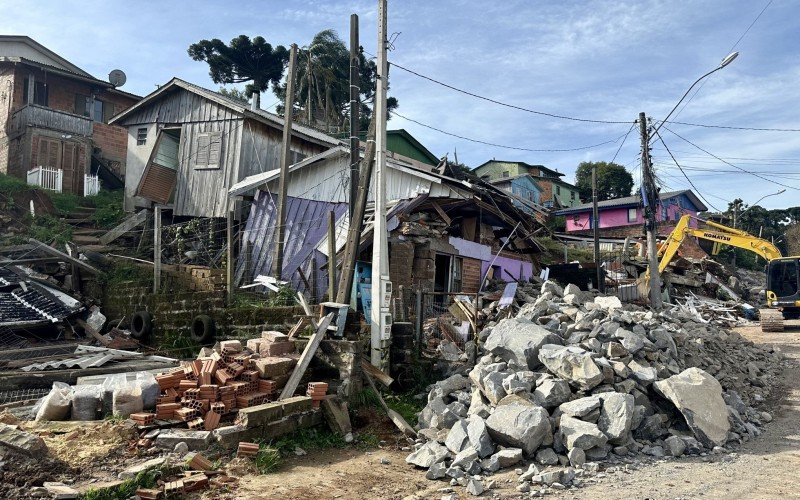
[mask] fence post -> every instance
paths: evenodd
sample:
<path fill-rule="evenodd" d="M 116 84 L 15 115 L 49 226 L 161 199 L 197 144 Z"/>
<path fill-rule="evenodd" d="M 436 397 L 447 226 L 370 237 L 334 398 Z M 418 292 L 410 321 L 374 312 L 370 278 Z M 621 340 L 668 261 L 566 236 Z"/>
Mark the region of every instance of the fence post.
<path fill-rule="evenodd" d="M 421 288 L 416 289 L 416 315 L 415 319 L 416 327 L 416 353 L 417 357 L 421 357 L 423 333 L 422 332 L 423 316 L 422 311 L 423 297 L 423 293 Z"/>
<path fill-rule="evenodd" d="M 160 205 L 156 205 L 154 211 L 154 276 L 153 293 L 156 294 L 160 291 L 161 271 L 161 233 L 162 213 L 162 209 Z"/>

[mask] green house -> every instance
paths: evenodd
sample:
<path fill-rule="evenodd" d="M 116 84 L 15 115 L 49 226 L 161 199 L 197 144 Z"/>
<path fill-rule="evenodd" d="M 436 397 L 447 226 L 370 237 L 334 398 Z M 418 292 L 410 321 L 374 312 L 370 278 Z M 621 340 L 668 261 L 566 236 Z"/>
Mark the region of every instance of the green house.
<path fill-rule="evenodd" d="M 506 178 L 510 178 L 526 174 L 533 178 L 541 189 L 541 204 L 548 208 L 567 208 L 581 204 L 577 187 L 561 179 L 565 174 L 541 165 L 534 165 L 519 161 L 506 161 L 492 159 L 473 169 L 473 173 L 479 177 L 491 181 Z"/>

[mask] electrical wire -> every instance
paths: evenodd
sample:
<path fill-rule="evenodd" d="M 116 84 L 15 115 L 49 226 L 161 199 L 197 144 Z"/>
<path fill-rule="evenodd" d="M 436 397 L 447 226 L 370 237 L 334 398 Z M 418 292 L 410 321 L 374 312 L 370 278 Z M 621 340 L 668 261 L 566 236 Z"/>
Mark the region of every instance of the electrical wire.
<path fill-rule="evenodd" d="M 494 143 L 467 137 L 447 131 L 405 116 L 400 114 L 395 111 L 389 111 L 390 114 L 421 126 L 441 133 L 450 136 L 471 142 L 507 149 L 532 152 L 567 152 L 584 150 L 594 148 L 608 144 L 615 143 L 628 134 L 624 134 L 612 139 L 596 144 L 574 148 L 556 149 L 543 149 L 525 148 Z"/>
<path fill-rule="evenodd" d="M 688 176 L 681 165 L 680 165 L 675 157 L 669 149 L 658 131 L 655 131 L 656 135 L 678 168 L 689 183 L 692 187 L 697 193 L 710 207 L 719 212 L 720 210 L 716 207 L 704 197 L 701 191 L 695 185 Z"/>
<path fill-rule="evenodd" d="M 502 106 L 538 115 L 554 118 L 587 123 L 617 124 L 630 123 L 630 120 L 607 120 L 591 119 L 574 117 L 535 110 L 503 102 L 496 99 L 484 96 L 456 87 L 420 73 L 390 61 L 390 65 L 421 78 L 449 89 L 466 95 Z"/>
<path fill-rule="evenodd" d="M 678 134 L 669 128 L 665 126 L 663 128 L 667 130 L 674 135 L 710 156 L 711 156 L 724 163 L 737 169 L 750 174 L 761 179 L 774 184 L 791 189 L 800 191 L 800 188 L 793 186 L 781 183 L 763 176 L 759 174 L 742 168 L 717 156 Z"/>
<path fill-rule="evenodd" d="M 733 130 L 758 131 L 779 132 L 800 132 L 800 129 L 796 128 L 772 128 L 750 127 L 745 127 L 729 126 L 705 124 L 690 123 L 670 120 L 666 123 L 688 126 L 707 128 L 711 128 Z"/>
<path fill-rule="evenodd" d="M 631 132 L 636 124 L 636 122 L 635 122 L 633 123 L 632 123 L 630 128 L 626 134 L 625 135 L 621 143 L 610 163 L 613 163 L 616 159 L 622 148 L 623 147 L 628 136 Z"/>

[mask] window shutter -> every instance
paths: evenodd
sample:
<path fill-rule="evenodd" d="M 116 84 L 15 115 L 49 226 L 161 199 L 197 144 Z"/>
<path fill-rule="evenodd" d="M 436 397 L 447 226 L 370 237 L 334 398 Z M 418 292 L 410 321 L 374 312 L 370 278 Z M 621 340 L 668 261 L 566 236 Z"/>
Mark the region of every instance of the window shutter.
<path fill-rule="evenodd" d="M 209 149 L 208 168 L 219 168 L 220 164 L 222 141 L 222 133 L 220 132 L 210 133 L 209 136 L 210 142 Z"/>
<path fill-rule="evenodd" d="M 48 162 L 48 166 L 56 168 L 60 168 L 59 161 L 60 145 L 60 141 L 51 141 L 46 141 L 49 143 Z"/>
<path fill-rule="evenodd" d="M 49 142 L 45 139 L 40 137 L 39 139 L 37 157 L 37 164 L 33 167 L 43 166 L 47 166 L 48 150 L 48 146 Z"/>
<path fill-rule="evenodd" d="M 207 133 L 202 133 L 197 136 L 197 149 L 195 159 L 195 165 L 198 167 L 207 167 L 209 163 L 210 149 L 210 135 Z"/>

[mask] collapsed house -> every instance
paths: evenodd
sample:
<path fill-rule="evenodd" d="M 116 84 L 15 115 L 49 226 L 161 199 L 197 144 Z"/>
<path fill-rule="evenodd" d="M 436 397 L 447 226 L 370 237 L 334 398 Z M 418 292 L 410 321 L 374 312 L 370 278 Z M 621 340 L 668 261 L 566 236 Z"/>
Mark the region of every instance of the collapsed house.
<path fill-rule="evenodd" d="M 483 280 L 490 278 L 506 281 L 528 280 L 536 271 L 536 256 L 541 250 L 533 237 L 542 230 L 541 219 L 522 211 L 516 203 L 516 197 L 482 181 L 470 182 L 442 175 L 431 167 L 396 154 L 387 159 L 386 187 L 388 210 L 390 277 L 398 299 L 401 289 L 420 289 L 433 292 L 474 294 L 479 291 Z M 327 290 L 328 254 L 328 212 L 334 212 L 337 255 L 343 250 L 350 222 L 347 207 L 349 188 L 349 150 L 341 145 L 321 154 L 307 158 L 289 167 L 286 182 L 288 189 L 285 250 L 287 256 L 279 277 L 290 282 L 299 290 L 321 298 Z M 277 219 L 277 187 L 280 173 L 277 169 L 246 178 L 232 187 L 230 195 L 252 197 L 252 207 L 243 232 L 242 246 L 236 268 L 236 283 L 242 284 L 252 283 L 260 275 L 272 275 Z M 362 232 L 356 286 L 369 286 L 371 269 L 366 264 L 371 246 L 373 186 L 370 186 L 367 211 Z"/>

